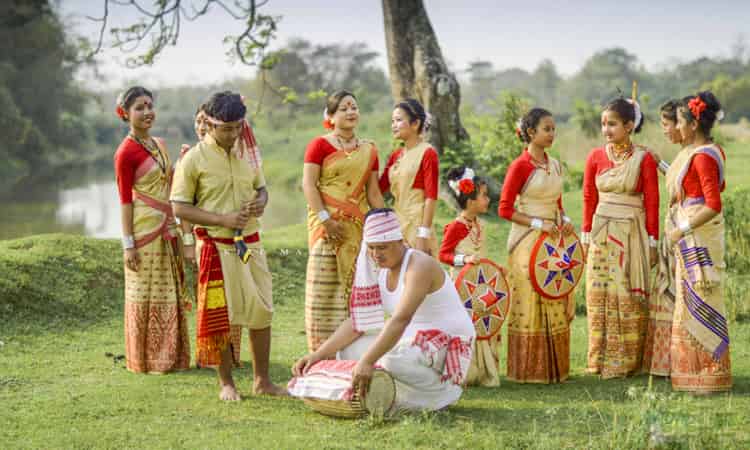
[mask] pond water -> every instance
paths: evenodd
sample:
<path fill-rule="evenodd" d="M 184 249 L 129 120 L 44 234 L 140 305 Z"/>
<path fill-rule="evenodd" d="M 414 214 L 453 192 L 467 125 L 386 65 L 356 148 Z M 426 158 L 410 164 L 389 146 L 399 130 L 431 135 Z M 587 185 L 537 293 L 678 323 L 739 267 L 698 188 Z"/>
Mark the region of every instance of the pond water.
<path fill-rule="evenodd" d="M 0 239 L 12 239 L 36 234 L 57 232 L 81 234 L 99 238 L 117 238 L 121 236 L 120 211 L 117 189 L 113 174 L 94 171 L 85 172 L 65 182 L 39 181 L 30 181 L 0 196 Z M 263 228 L 267 229 L 305 221 L 305 203 L 301 193 L 283 186 L 276 186 L 269 180 L 270 201 L 262 221 Z"/>

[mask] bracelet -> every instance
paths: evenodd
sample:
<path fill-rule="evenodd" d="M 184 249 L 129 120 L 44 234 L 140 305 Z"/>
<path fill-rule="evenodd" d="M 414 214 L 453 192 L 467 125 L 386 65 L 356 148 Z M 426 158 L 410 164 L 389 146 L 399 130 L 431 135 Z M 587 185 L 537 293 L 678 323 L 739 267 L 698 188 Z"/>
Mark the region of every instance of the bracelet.
<path fill-rule="evenodd" d="M 323 209 L 319 211 L 318 210 L 317 215 L 318 219 L 322 222 L 325 222 L 331 218 L 330 213 L 325 209 Z"/>
<path fill-rule="evenodd" d="M 465 264 L 465 255 L 461 254 L 456 254 L 454 257 L 453 261 L 453 265 L 456 267 L 463 267 Z"/>
<path fill-rule="evenodd" d="M 185 233 L 182 235 L 183 245 L 187 246 L 191 246 L 195 245 L 195 238 L 192 232 L 187 232 L 189 233 Z"/>
<path fill-rule="evenodd" d="M 584 232 L 582 231 L 580 235 L 580 240 L 581 244 L 589 244 L 590 242 L 590 232 Z"/>
<path fill-rule="evenodd" d="M 570 217 L 566 215 L 563 215 L 562 217 L 562 221 L 566 223 L 572 223 L 572 221 Z"/>
<path fill-rule="evenodd" d="M 429 227 L 419 226 L 417 230 L 417 237 L 420 238 L 425 238 L 425 239 L 430 237 L 432 233 L 432 231 Z"/>
<path fill-rule="evenodd" d="M 128 250 L 126 249 L 131 249 L 135 248 L 135 240 L 133 235 L 129 235 L 127 236 L 123 236 L 122 239 L 122 245 L 123 249 Z"/>
<path fill-rule="evenodd" d="M 670 166 L 665 160 L 660 160 L 658 167 L 663 173 L 666 173 L 668 170 Z"/>
<path fill-rule="evenodd" d="M 692 230 L 689 220 L 688 221 L 687 219 L 680 222 L 679 222 L 678 226 L 680 230 L 681 230 L 683 234 L 687 234 L 691 232 Z"/>
<path fill-rule="evenodd" d="M 543 221 L 541 219 L 537 218 L 533 218 L 530 222 L 530 226 L 531 228 L 535 228 L 541 230 L 543 225 Z"/>
<path fill-rule="evenodd" d="M 654 236 L 649 236 L 648 239 L 649 243 L 649 247 L 654 248 L 658 248 L 658 240 L 653 237 Z"/>

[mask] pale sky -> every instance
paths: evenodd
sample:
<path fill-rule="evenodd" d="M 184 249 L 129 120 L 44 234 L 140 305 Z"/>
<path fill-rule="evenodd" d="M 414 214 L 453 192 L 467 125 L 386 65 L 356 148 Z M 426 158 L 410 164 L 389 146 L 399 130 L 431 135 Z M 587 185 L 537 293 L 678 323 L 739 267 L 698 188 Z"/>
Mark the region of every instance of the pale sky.
<path fill-rule="evenodd" d="M 499 70 L 514 67 L 533 70 L 544 57 L 552 60 L 563 75 L 572 75 L 595 51 L 616 46 L 624 47 L 650 69 L 703 56 L 728 56 L 732 45 L 741 36 L 750 40 L 750 34 L 745 31 L 750 23 L 750 0 L 645 0 L 571 1 L 533 0 L 528 2 L 499 0 L 425 0 L 426 9 L 437 34 L 444 56 L 455 70 L 463 70 L 471 61 L 488 60 Z M 237 76 L 253 76 L 253 69 L 229 62 L 222 38 L 228 34 L 238 34 L 243 26 L 215 6 L 207 16 L 195 22 L 184 21 L 177 46 L 167 48 L 151 68 L 129 69 L 122 65 L 126 55 L 115 49 L 106 49 L 98 58 L 105 80 L 98 82 L 102 87 L 120 86 L 126 80 L 138 79 L 141 83 L 153 86 L 218 82 Z M 346 43 L 361 41 L 380 54 L 379 64 L 387 71 L 381 2 L 376 0 L 270 0 L 260 11 L 265 14 L 282 16 L 275 47 L 280 47 L 291 37 L 301 37 L 317 44 Z M 85 15 L 100 16 L 103 9 L 103 0 L 61 0 L 60 9 L 66 21 L 74 24 L 78 34 L 95 37 L 97 24 L 86 19 Z M 134 21 L 134 8 L 112 5 L 111 14 L 115 23 L 128 24 Z M 139 0 L 140 5 L 149 5 L 151 0 Z M 197 5 L 203 0 L 192 0 Z"/>

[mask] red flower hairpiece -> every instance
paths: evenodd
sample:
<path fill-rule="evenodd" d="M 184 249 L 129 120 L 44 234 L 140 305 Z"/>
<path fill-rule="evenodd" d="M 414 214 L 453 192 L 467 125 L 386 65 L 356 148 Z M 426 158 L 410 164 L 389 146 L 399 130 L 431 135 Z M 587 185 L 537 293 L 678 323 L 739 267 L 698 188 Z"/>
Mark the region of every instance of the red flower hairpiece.
<path fill-rule="evenodd" d="M 333 130 L 335 127 L 333 123 L 330 119 L 325 119 L 322 124 L 324 128 L 329 130 Z"/>
<path fill-rule="evenodd" d="M 690 110 L 692 115 L 696 120 L 700 120 L 701 115 L 704 110 L 706 110 L 707 106 L 705 102 L 698 96 L 695 97 L 688 102 L 688 106 Z"/>
<path fill-rule="evenodd" d="M 122 118 L 120 119 L 125 119 L 126 113 L 122 106 L 118 104 L 115 111 L 118 117 Z"/>
<path fill-rule="evenodd" d="M 475 191 L 475 186 L 472 179 L 463 179 L 459 181 L 458 187 L 462 194 L 468 195 Z"/>

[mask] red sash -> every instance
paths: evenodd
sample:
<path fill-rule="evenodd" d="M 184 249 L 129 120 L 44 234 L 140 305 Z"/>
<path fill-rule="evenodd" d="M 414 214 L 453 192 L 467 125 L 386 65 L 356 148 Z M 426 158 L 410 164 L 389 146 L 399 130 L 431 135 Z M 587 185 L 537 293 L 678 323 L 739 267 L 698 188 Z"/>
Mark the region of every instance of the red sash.
<path fill-rule="evenodd" d="M 230 343 L 230 325 L 221 264 L 216 242 L 233 246 L 234 242 L 233 238 L 212 238 L 204 228 L 196 227 L 194 231 L 197 237 L 201 239 L 204 244 L 201 250 L 199 268 L 197 301 L 198 307 L 196 323 L 197 333 L 196 345 L 197 349 L 197 360 L 200 366 L 219 365 L 221 361 L 221 353 Z M 259 242 L 258 232 L 244 237 L 244 241 L 248 243 Z"/>

